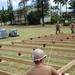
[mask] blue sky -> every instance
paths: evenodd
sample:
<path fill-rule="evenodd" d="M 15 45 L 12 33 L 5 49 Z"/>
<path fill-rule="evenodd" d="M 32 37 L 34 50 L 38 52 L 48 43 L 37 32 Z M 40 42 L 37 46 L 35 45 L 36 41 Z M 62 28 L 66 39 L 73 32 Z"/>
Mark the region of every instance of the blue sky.
<path fill-rule="evenodd" d="M 0 0 L 0 8 L 1 10 L 3 5 L 6 10 L 7 8 L 7 0 Z M 13 8 L 13 9 L 17 9 L 18 7 L 18 2 L 19 4 L 20 0 L 12 0 Z"/>
<path fill-rule="evenodd" d="M 5 10 L 6 8 L 7 10 L 7 0 L 0 0 L 0 8 L 1 10 L 3 5 Z M 22 0 L 12 0 L 13 8 L 14 10 L 18 8 L 18 3 Z M 52 1 L 54 0 L 50 0 L 50 4 L 53 5 L 54 5 L 56 4 Z M 63 12 L 64 11 L 66 10 L 64 5 L 62 8 Z"/>

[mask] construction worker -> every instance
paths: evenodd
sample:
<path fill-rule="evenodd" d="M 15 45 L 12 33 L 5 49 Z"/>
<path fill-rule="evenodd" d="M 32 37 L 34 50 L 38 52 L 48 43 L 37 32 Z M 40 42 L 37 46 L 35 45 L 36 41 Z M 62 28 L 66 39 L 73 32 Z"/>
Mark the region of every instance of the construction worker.
<path fill-rule="evenodd" d="M 59 31 L 60 34 L 60 25 L 57 21 L 56 28 L 56 35 Z"/>
<path fill-rule="evenodd" d="M 45 58 L 48 56 L 45 54 L 44 53 L 41 49 L 35 49 L 32 53 L 32 59 L 35 64 L 35 66 L 31 69 L 26 72 L 26 75 L 62 75 L 58 73 L 54 68 L 50 66 L 44 65 L 45 61 Z"/>
<path fill-rule="evenodd" d="M 71 23 L 70 26 L 71 33 L 74 34 L 74 23 Z"/>

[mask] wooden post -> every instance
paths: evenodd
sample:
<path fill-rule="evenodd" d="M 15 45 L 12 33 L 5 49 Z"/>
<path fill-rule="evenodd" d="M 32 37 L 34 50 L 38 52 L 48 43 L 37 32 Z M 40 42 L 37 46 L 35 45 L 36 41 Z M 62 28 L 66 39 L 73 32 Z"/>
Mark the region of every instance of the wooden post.
<path fill-rule="evenodd" d="M 30 38 L 31 41 L 33 38 Z"/>
<path fill-rule="evenodd" d="M 74 38 L 74 36 L 71 37 Z"/>
<path fill-rule="evenodd" d="M 0 47 L 1 48 L 2 48 L 1 44 Z"/>
<path fill-rule="evenodd" d="M 43 44 L 43 47 L 46 47 L 46 44 Z"/>
<path fill-rule="evenodd" d="M 24 40 L 21 41 L 24 42 Z"/>
<path fill-rule="evenodd" d="M 21 56 L 21 53 L 18 53 L 18 56 Z"/>
<path fill-rule="evenodd" d="M 56 41 L 52 41 L 52 44 L 56 43 L 54 42 Z"/>
<path fill-rule="evenodd" d="M 70 37 L 67 37 L 67 41 L 69 38 Z"/>
<path fill-rule="evenodd" d="M 40 36 L 37 37 L 40 38 Z"/>
<path fill-rule="evenodd" d="M 2 59 L 0 59 L 0 62 L 2 62 Z"/>
<path fill-rule="evenodd" d="M 47 35 L 44 36 L 47 37 Z"/>
<path fill-rule="evenodd" d="M 14 42 L 10 42 L 12 43 L 13 46 L 14 44 Z"/>
<path fill-rule="evenodd" d="M 63 41 L 61 38 L 60 41 Z"/>
<path fill-rule="evenodd" d="M 52 34 L 51 35 L 52 37 Z"/>

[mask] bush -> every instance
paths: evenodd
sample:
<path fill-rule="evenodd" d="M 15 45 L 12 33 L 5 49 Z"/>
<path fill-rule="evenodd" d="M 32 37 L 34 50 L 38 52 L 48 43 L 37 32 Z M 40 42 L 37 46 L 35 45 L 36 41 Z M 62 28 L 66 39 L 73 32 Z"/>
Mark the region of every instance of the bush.
<path fill-rule="evenodd" d="M 57 15 L 55 15 L 51 17 L 51 22 L 49 23 L 53 24 L 57 23 L 58 19 L 59 21 L 59 16 Z"/>
<path fill-rule="evenodd" d="M 50 22 L 45 22 L 45 24 L 50 24 Z"/>
<path fill-rule="evenodd" d="M 65 23 L 64 26 L 69 26 L 71 23 L 71 21 L 69 21 Z"/>
<path fill-rule="evenodd" d="M 31 25 L 35 25 L 40 24 L 40 17 L 37 11 L 31 11 L 28 15 L 28 23 Z"/>

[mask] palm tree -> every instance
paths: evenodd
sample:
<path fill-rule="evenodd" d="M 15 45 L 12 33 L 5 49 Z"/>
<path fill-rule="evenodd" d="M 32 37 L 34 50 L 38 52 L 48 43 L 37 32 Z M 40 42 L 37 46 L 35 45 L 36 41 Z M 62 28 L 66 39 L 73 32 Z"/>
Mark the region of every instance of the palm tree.
<path fill-rule="evenodd" d="M 66 8 L 66 14 L 67 12 L 67 6 L 68 0 L 65 0 Z"/>
<path fill-rule="evenodd" d="M 73 15 L 75 18 L 75 0 L 70 0 L 69 3 L 69 4 L 71 7 L 69 8 L 73 9 Z"/>
<path fill-rule="evenodd" d="M 61 4 L 60 0 L 54 0 L 54 1 L 56 5 L 57 3 L 58 7 L 60 2 L 60 18 L 61 16 Z"/>
<path fill-rule="evenodd" d="M 45 16 L 49 16 L 49 0 L 34 0 L 36 1 L 34 5 L 36 9 L 37 9 L 39 14 L 42 21 L 40 22 L 42 22 L 42 26 L 44 26 L 44 18 Z"/>
<path fill-rule="evenodd" d="M 55 4 L 59 4 L 58 5 L 60 4 L 60 20 L 61 18 L 61 5 L 64 5 L 65 4 L 65 0 L 54 0 Z"/>

